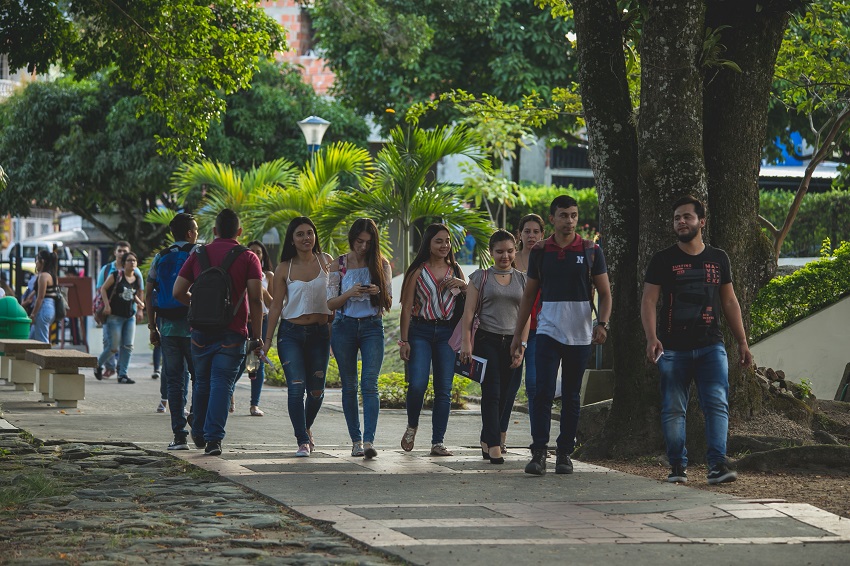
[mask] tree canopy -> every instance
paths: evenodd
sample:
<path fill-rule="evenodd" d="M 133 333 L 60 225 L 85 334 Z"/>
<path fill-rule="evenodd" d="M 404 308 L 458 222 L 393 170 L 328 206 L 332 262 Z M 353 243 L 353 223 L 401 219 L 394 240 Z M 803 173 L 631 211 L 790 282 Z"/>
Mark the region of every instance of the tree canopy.
<path fill-rule="evenodd" d="M 197 156 L 210 123 L 224 112 L 226 95 L 247 87 L 262 55 L 271 55 L 285 48 L 284 30 L 253 2 L 245 0 L 221 0 L 213 3 L 195 0 L 145 0 L 94 2 L 83 0 L 10 0 L 0 5 L 0 52 L 8 54 L 10 66 L 45 72 L 53 63 L 72 70 L 81 78 L 111 68 L 114 80 L 126 83 L 144 97 L 136 107 L 137 114 L 151 113 L 162 118 L 164 127 L 155 135 L 161 148 L 168 152 L 185 156 Z"/>
<path fill-rule="evenodd" d="M 400 113 L 413 103 L 429 100 L 431 96 L 452 89 L 462 89 L 475 94 L 487 93 L 510 102 L 519 102 L 522 97 L 536 91 L 548 100 L 552 88 L 570 86 L 575 70 L 574 50 L 565 36 L 573 29 L 570 21 L 552 16 L 536 7 L 533 0 L 469 0 L 462 2 L 445 2 L 441 0 L 317 0 L 312 12 L 317 41 L 330 68 L 336 73 L 335 93 L 363 114 L 373 114 L 387 129 L 396 123 L 395 117 L 385 109 Z"/>
<path fill-rule="evenodd" d="M 0 151 L 9 186 L 0 191 L 0 211 L 14 215 L 27 215 L 31 205 L 61 208 L 82 216 L 114 239 L 127 239 L 142 255 L 161 244 L 164 228 L 144 226 L 144 215 L 161 205 L 176 211 L 181 205 L 170 191 L 169 179 L 180 163 L 176 158 L 159 154 L 153 137 L 164 129 L 163 120 L 152 114 L 136 115 L 145 100 L 125 85 L 114 84 L 105 76 L 77 81 L 67 77 L 54 82 L 35 81 L 0 105 Z M 295 122 L 310 113 L 319 112 L 333 120 L 327 139 L 350 140 L 364 148 L 368 129 L 364 121 L 336 103 L 319 98 L 290 64 L 265 62 L 254 79 L 259 88 L 240 91 L 227 98 L 228 110 L 221 124 L 215 127 L 204 147 L 209 158 L 245 170 L 258 163 L 284 158 L 300 164 L 305 161 L 306 144 Z M 116 213 L 121 221 L 111 228 L 100 221 L 103 213 Z"/>

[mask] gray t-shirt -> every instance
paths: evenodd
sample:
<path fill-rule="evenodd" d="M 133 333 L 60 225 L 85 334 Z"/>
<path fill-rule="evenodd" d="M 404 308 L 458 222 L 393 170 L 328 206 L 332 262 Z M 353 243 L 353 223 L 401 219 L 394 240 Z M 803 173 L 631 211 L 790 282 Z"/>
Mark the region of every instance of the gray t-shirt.
<path fill-rule="evenodd" d="M 496 280 L 494 270 L 491 266 L 488 270 L 483 292 L 480 287 L 484 271 L 479 269 L 470 276 L 470 283 L 483 294 L 481 298 L 480 324 L 479 328 L 489 332 L 505 335 L 514 333 L 519 308 L 526 282 L 526 275 L 514 268 L 509 285 L 501 285 Z"/>

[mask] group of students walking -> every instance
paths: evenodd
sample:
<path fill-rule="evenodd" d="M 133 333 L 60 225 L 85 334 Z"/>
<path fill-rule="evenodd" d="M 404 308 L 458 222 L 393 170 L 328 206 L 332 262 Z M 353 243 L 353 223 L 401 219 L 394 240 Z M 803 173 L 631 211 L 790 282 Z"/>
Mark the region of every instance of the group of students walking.
<path fill-rule="evenodd" d="M 349 251 L 336 259 L 322 252 L 315 224 L 308 217 L 293 218 L 283 239 L 280 262 L 273 273 L 266 248 L 252 241 L 249 254 L 235 240 L 242 233 L 237 214 L 225 209 L 217 216 L 214 241 L 193 251 L 198 225 L 189 214 L 178 214 L 170 226 L 176 243 L 156 256 L 149 276 L 146 300 L 142 300 L 133 257 L 122 256 L 122 270 L 109 275 L 101 291 L 105 298 L 117 295 L 140 309 L 154 302 L 148 316 L 152 343 L 161 345 L 174 440 L 168 449 L 188 449 L 186 407 L 189 374 L 193 375 L 191 438 L 208 455 L 220 455 L 235 384 L 244 371 L 246 356 L 255 355 L 262 361 L 252 379 L 251 413 L 260 417 L 259 400 L 263 364 L 277 328 L 277 348 L 288 389 L 288 411 L 297 445 L 296 456 L 309 457 L 316 444 L 312 431 L 324 398 L 325 378 L 331 351 L 337 360 L 342 384 L 342 404 L 354 457 L 374 458 L 380 402 L 377 383 L 384 356 L 383 317 L 393 301 L 390 263 L 381 255 L 379 229 L 368 217 L 355 220 L 348 233 Z M 581 382 L 593 345 L 606 342 L 612 303 L 605 258 L 599 245 L 578 235 L 578 208 L 575 199 L 562 194 L 549 205 L 550 236 L 546 239 L 544 218 L 532 213 L 521 219 L 517 235 L 498 229 L 488 241 L 494 265 L 465 276 L 454 257 L 450 230 L 443 224 L 429 225 L 402 282 L 399 354 L 407 367 L 407 426 L 401 437 L 402 450 L 411 451 L 415 445 L 427 382 L 432 377 L 434 394 L 430 444 L 431 456 L 452 456 L 445 443 L 456 363 L 467 364 L 475 358 L 487 360 L 482 386 L 480 443 L 484 460 L 502 465 L 511 410 L 524 373 L 533 443 L 526 474 L 545 474 L 556 380 L 560 374 L 562 397 L 555 473 L 571 473 L 580 408 Z M 691 197 L 674 205 L 674 229 L 680 242 L 653 259 L 648 273 L 643 307 L 648 359 L 660 366 L 664 430 L 671 466 L 670 481 L 687 481 L 683 428 L 688 384 L 695 378 L 706 415 L 711 483 L 735 480 L 725 464 L 728 381 L 720 356 L 721 346 L 716 313 L 722 310 L 729 319 L 745 364 L 751 362 L 725 253 L 701 243 L 704 207 Z M 225 328 L 212 328 L 188 311 L 206 273 L 215 267 L 227 274 L 233 306 Z M 134 310 L 113 311 L 106 324 L 116 341 Z M 703 285 L 717 289 L 700 291 L 705 300 L 683 306 L 670 300 Z M 663 329 L 656 337 L 655 302 L 664 296 Z M 669 255 L 677 261 L 672 280 L 662 264 Z M 700 347 L 711 355 L 710 370 L 705 367 Z M 126 375 L 126 359 L 119 358 L 119 375 Z M 176 267 L 170 253 L 184 253 Z M 685 281 L 678 278 L 676 270 L 688 272 Z M 162 271 L 175 272 L 170 284 Z M 684 268 L 682 254 L 694 260 Z M 362 428 L 358 396 L 362 397 Z"/>

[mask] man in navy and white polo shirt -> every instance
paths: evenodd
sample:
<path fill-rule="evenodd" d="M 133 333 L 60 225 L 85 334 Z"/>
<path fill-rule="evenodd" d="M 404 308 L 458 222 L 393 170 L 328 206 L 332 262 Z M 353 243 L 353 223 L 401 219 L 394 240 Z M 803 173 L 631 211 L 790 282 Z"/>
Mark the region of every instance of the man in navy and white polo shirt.
<path fill-rule="evenodd" d="M 593 343 L 600 344 L 606 340 L 612 300 L 604 255 L 598 245 L 583 239 L 575 232 L 579 222 L 577 202 L 569 195 L 560 195 L 551 202 L 549 220 L 554 230 L 551 237 L 535 245 L 529 259 L 528 279 L 520 307 L 515 334 L 511 347 L 514 356 L 522 356 L 526 345 L 521 340 L 521 333 L 526 323 L 539 290 L 541 294 L 541 309 L 538 316 L 536 357 L 537 391 L 532 408 L 532 459 L 525 469 L 526 473 L 540 475 L 545 473 L 551 418 L 551 412 L 559 366 L 562 377 L 562 404 L 559 436 L 557 440 L 556 473 L 568 474 L 574 471 L 570 456 L 575 447 L 575 437 L 579 417 L 581 384 Z M 592 321 L 592 287 L 598 292 L 598 321 L 595 326 Z"/>

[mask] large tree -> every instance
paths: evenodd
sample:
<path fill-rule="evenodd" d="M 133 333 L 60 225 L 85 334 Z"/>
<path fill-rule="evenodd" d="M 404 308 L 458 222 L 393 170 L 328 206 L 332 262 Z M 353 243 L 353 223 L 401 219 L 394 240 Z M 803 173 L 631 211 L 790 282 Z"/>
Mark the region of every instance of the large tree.
<path fill-rule="evenodd" d="M 467 0 L 460 2 L 447 2 L 443 0 L 317 0 L 312 11 L 318 44 L 329 66 L 336 73 L 335 93 L 363 114 L 372 113 L 388 129 L 396 124 L 394 117 L 384 111 L 388 108 L 400 113 L 413 103 L 429 100 L 432 95 L 452 89 L 463 89 L 478 95 L 485 92 L 510 102 L 519 102 L 523 95 L 537 91 L 547 98 L 553 87 L 568 87 L 573 80 L 575 64 L 573 49 L 565 37 L 571 30 L 571 23 L 561 18 L 554 18 L 534 6 L 534 0 Z"/>
<path fill-rule="evenodd" d="M 675 197 L 688 192 L 707 200 L 709 207 L 708 242 L 727 251 L 732 261 L 735 286 L 748 324 L 748 305 L 772 273 L 772 248 L 758 226 L 758 173 L 766 127 L 768 102 L 776 57 L 791 10 L 800 3 L 790 1 L 654 0 L 619 2 L 612 0 L 573 0 L 582 99 L 588 134 L 590 158 L 599 193 L 602 234 L 611 275 L 615 303 L 611 338 L 616 378 L 614 401 L 603 437 L 594 444 L 601 452 L 619 455 L 649 451 L 661 445 L 657 378 L 653 367 L 646 361 L 639 312 L 642 276 L 652 253 L 673 243 L 670 204 Z M 729 340 L 732 417 L 748 417 L 761 408 L 762 396 L 750 373 L 736 368 L 737 350 Z M 634 36 L 635 25 L 639 25 L 640 91 L 639 108 L 632 108 L 623 45 Z M 689 434 L 694 454 L 699 454 L 700 434 Z"/>
<path fill-rule="evenodd" d="M 54 63 L 84 76 L 113 67 L 115 79 L 129 84 L 143 96 L 144 102 L 136 108 L 138 113 L 154 113 L 164 120 L 164 129 L 156 136 L 164 150 L 185 155 L 197 155 L 210 123 L 224 112 L 224 96 L 248 86 L 261 55 L 271 55 L 285 48 L 284 33 L 281 27 L 253 2 L 245 0 L 112 0 L 104 2 L 85 0 L 8 0 L 0 3 L 0 53 L 7 53 L 11 68 L 27 67 L 31 71 L 45 72 Z"/>

